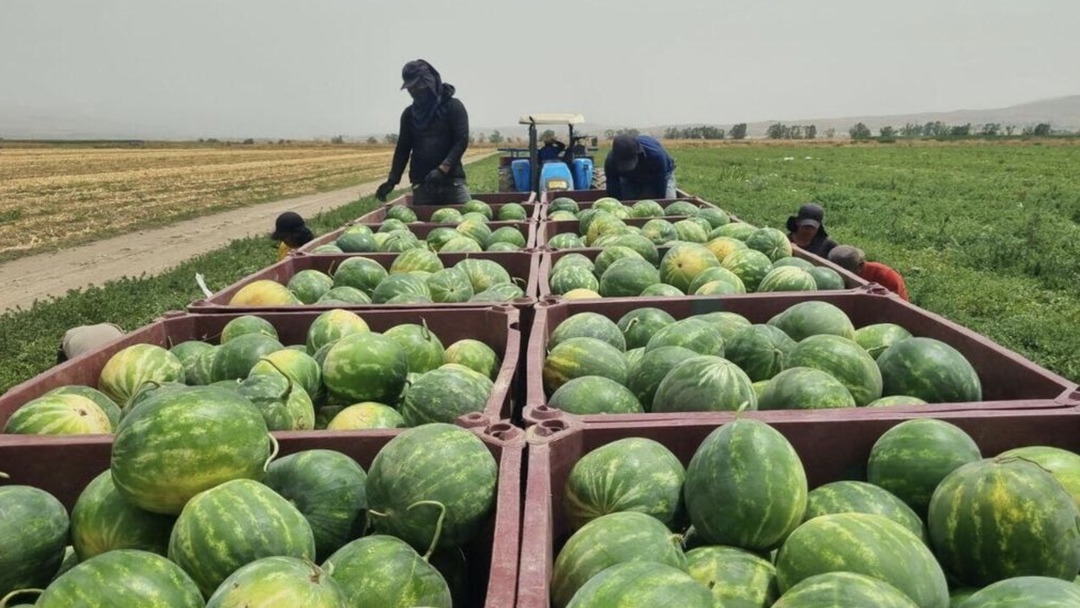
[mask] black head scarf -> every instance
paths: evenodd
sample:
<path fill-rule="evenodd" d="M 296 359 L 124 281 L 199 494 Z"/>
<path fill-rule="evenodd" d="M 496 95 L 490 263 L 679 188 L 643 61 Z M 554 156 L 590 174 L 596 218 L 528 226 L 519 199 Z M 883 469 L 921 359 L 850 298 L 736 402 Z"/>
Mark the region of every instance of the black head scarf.
<path fill-rule="evenodd" d="M 418 60 L 407 63 L 403 71 L 403 76 L 407 85 L 411 85 L 410 95 L 414 98 L 411 108 L 413 126 L 418 129 L 423 129 L 430 125 L 442 103 L 451 98 L 455 92 L 453 85 L 442 82 L 441 77 L 437 70 L 424 60 Z"/>

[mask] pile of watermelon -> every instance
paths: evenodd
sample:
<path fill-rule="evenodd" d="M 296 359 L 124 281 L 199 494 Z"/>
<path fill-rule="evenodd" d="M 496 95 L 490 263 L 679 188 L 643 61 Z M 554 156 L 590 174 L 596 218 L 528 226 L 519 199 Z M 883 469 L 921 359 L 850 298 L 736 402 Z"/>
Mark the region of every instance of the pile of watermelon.
<path fill-rule="evenodd" d="M 361 316 L 343 309 L 332 309 L 317 316 L 308 329 L 305 344 L 284 346 L 272 324 L 256 315 L 240 315 L 225 324 L 218 345 L 200 341 L 185 341 L 168 349 L 150 344 L 135 344 L 116 353 L 103 367 L 97 386 L 63 386 L 23 405 L 8 419 L 4 433 L 65 435 L 113 433 L 142 403 L 165 395 L 198 401 L 209 386 L 231 399 L 252 406 L 269 430 L 355 430 L 395 428 L 437 422 L 453 422 L 458 416 L 486 409 L 502 362 L 490 345 L 467 338 L 446 346 L 424 323 L 396 325 L 382 333 L 373 332 Z"/>
<path fill-rule="evenodd" d="M 367 471 L 346 453 L 309 449 L 275 460 L 268 430 L 258 409 L 226 389 L 204 386 L 185 393 L 157 393 L 137 405 L 120 423 L 112 449 L 110 467 L 87 484 L 69 514 L 58 500 L 43 490 L 23 485 L 0 486 L 0 595 L 27 601 L 33 594 L 18 590 L 39 589 L 35 606 L 49 608 L 102 605 L 159 608 L 266 606 L 341 608 L 348 606 L 427 606 L 445 608 L 463 604 L 484 582 L 472 582 L 463 547 L 479 536 L 494 511 L 498 466 L 487 445 L 473 432 L 445 423 L 426 424 L 398 434 L 378 452 Z"/>
<path fill-rule="evenodd" d="M 329 273 L 313 269 L 302 270 L 291 277 L 285 285 L 270 279 L 255 280 L 243 287 L 228 301 L 230 306 L 347 306 L 381 304 L 431 304 L 509 302 L 524 296 L 520 278 L 512 277 L 502 265 L 491 259 L 465 258 L 448 268 L 437 253 L 425 248 L 416 248 L 399 253 L 387 268 L 378 260 L 362 256 L 349 257 L 331 269 Z"/>
<path fill-rule="evenodd" d="M 510 203 L 490 204 L 480 200 L 474 199 L 460 205 L 442 205 L 430 207 L 431 213 L 424 219 L 418 218 L 417 208 L 401 204 L 388 205 L 385 209 L 384 218 L 395 220 L 408 224 L 421 222 L 458 224 L 463 220 L 464 216 L 471 213 L 484 218 L 488 221 L 509 222 L 525 222 L 529 220 L 529 212 L 523 204 L 511 202 Z M 360 221 L 366 221 L 363 216 Z"/>
<path fill-rule="evenodd" d="M 882 435 L 869 454 L 867 481 L 835 481 L 810 490 L 800 457 L 782 434 L 763 422 L 745 418 L 719 427 L 704 440 L 686 467 L 660 442 L 634 437 L 612 441 L 585 454 L 574 464 L 565 482 L 562 509 L 572 533 L 556 555 L 550 586 L 552 606 L 579 608 L 662 605 L 690 608 L 721 606 L 792 608 L 829 607 L 903 608 L 1080 607 L 1080 586 L 1072 582 L 1080 568 L 1080 455 L 1052 447 L 1024 447 L 986 459 L 966 432 L 947 422 L 926 418 L 903 422 Z"/>
<path fill-rule="evenodd" d="M 638 308 L 615 320 L 596 312 L 574 313 L 549 331 L 541 373 L 548 405 L 573 414 L 597 414 L 869 407 L 981 401 L 982 385 L 976 370 L 958 350 L 936 339 L 915 336 L 899 325 L 884 322 L 856 329 L 844 311 L 827 302 L 808 300 L 794 305 L 763 323 L 756 324 L 734 312 L 703 313 L 679 320 L 658 307 Z"/>

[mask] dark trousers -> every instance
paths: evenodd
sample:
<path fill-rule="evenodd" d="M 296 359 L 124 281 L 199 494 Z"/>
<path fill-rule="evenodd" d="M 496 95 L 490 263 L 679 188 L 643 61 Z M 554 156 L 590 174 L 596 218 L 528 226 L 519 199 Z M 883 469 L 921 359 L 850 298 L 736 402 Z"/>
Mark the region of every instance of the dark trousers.
<path fill-rule="evenodd" d="M 471 195 L 467 186 L 465 179 L 458 178 L 413 185 L 413 205 L 432 205 L 463 204 L 471 200 Z"/>

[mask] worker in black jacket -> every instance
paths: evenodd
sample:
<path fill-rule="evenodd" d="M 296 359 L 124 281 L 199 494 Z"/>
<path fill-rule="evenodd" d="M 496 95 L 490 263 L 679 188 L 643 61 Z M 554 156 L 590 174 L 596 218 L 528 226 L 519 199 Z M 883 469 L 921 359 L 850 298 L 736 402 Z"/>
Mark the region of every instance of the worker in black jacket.
<path fill-rule="evenodd" d="M 471 200 L 461 159 L 468 145 L 469 129 L 467 112 L 462 102 L 454 97 L 455 87 L 442 81 L 438 71 L 423 59 L 407 62 L 402 71 L 403 83 L 402 89 L 407 89 L 414 101 L 401 115 L 399 134 L 388 180 L 377 188 L 376 197 L 383 202 L 401 180 L 407 161 L 409 165 L 409 179 L 413 189 L 413 201 L 415 205 L 460 204 Z"/>

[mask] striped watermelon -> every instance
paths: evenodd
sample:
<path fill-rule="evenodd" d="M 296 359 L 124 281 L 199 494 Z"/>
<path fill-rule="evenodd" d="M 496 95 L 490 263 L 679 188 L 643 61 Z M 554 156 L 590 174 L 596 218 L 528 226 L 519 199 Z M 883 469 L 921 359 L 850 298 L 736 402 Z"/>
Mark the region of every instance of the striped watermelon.
<path fill-rule="evenodd" d="M 419 296 L 430 300 L 430 293 L 425 278 L 412 273 L 397 273 L 389 276 L 383 280 L 379 284 L 371 294 L 373 302 L 377 304 L 393 303 L 397 299 L 404 297 L 414 298 Z"/>
<path fill-rule="evenodd" d="M 616 564 L 602 571 L 586 582 L 567 604 L 568 608 L 609 608 L 617 606 L 667 606 L 683 608 L 711 608 L 713 605 L 709 590 L 681 569 L 662 564 L 637 562 Z"/>
<path fill-rule="evenodd" d="M 772 378 L 764 388 L 758 400 L 758 410 L 852 408 L 856 405 L 852 395 L 842 383 L 827 372 L 807 367 L 789 367 Z"/>
<path fill-rule="evenodd" d="M 475 240 L 466 236 L 462 235 L 447 240 L 439 249 L 439 253 L 478 253 L 484 250 L 482 246 Z"/>
<path fill-rule="evenodd" d="M 368 294 L 356 288 L 345 286 L 335 287 L 325 293 L 316 303 L 323 306 L 345 306 L 355 304 L 371 304 L 372 300 Z"/>
<path fill-rule="evenodd" d="M 891 345 L 901 340 L 912 337 L 911 333 L 901 326 L 893 323 L 878 323 L 859 328 L 855 333 L 855 341 L 869 353 L 875 360 Z"/>
<path fill-rule="evenodd" d="M 900 395 L 895 395 L 891 396 L 883 397 L 868 403 L 866 407 L 888 407 L 897 406 L 920 405 L 926 405 L 927 402 L 916 397 Z"/>
<path fill-rule="evenodd" d="M 578 266 L 588 268 L 591 272 L 595 265 L 593 260 L 581 253 L 572 252 L 558 257 L 554 262 L 551 267 L 552 272 L 557 272 L 564 268 L 572 266 Z"/>
<path fill-rule="evenodd" d="M 635 202 L 631 207 L 631 216 L 635 218 L 647 218 L 660 217 L 664 215 L 664 209 L 657 201 L 646 199 Z"/>
<path fill-rule="evenodd" d="M 855 340 L 855 330 L 846 313 L 830 303 L 818 301 L 806 301 L 794 305 L 770 319 L 767 324 L 778 327 L 786 333 L 794 340 L 798 342 L 809 336 L 825 334 L 837 335 L 851 340 Z"/>
<path fill-rule="evenodd" d="M 748 292 L 756 291 L 762 281 L 771 269 L 771 261 L 767 255 L 754 249 L 747 248 L 733 251 L 721 261 L 721 266 L 732 272 L 739 277 Z"/>
<path fill-rule="evenodd" d="M 507 203 L 499 207 L 497 213 L 497 221 L 524 221 L 528 219 L 528 213 L 525 207 L 518 203 Z"/>
<path fill-rule="evenodd" d="M 237 391 L 240 395 L 246 398 L 259 410 L 267 424 L 267 428 L 272 431 L 285 430 L 310 430 L 314 428 L 315 414 L 313 402 L 308 394 L 302 387 L 283 375 L 252 375 L 239 384 Z"/>
<path fill-rule="evenodd" d="M 320 365 L 303 349 L 287 348 L 268 354 L 252 367 L 248 377 L 259 375 L 284 376 L 300 387 L 315 401 L 323 391 Z"/>
<path fill-rule="evenodd" d="M 645 223 L 641 228 L 641 234 L 658 246 L 662 246 L 678 239 L 678 233 L 674 225 L 666 220 L 660 219 L 652 219 Z"/>
<path fill-rule="evenodd" d="M 706 243 L 706 247 L 715 255 L 717 259 L 722 261 L 725 257 L 734 251 L 741 249 L 746 249 L 747 247 L 744 241 L 730 237 L 716 237 L 711 239 Z"/>
<path fill-rule="evenodd" d="M 919 608 L 918 604 L 894 586 L 876 578 L 851 572 L 828 572 L 807 578 L 791 588 L 774 604 L 772 608 L 806 608 L 845 607 L 890 608 Z"/>
<path fill-rule="evenodd" d="M 471 413 L 484 411 L 494 387 L 493 383 L 487 376 L 464 367 L 451 364 L 422 374 L 407 388 L 400 406 L 400 411 L 408 427 L 435 422 L 451 423 L 459 416 Z"/>
<path fill-rule="evenodd" d="M 959 604 L 960 608 L 1074 608 L 1080 605 L 1080 588 L 1077 584 L 1050 577 L 1034 576 L 1022 576 L 999 581 L 971 594 L 963 603 Z"/>
<path fill-rule="evenodd" d="M 696 548 L 686 553 L 690 576 L 710 589 L 713 599 L 713 605 L 723 607 L 770 608 L 779 596 L 776 581 L 775 567 L 768 561 L 750 552 L 733 547 L 714 546 Z"/>
<path fill-rule="evenodd" d="M 475 218 L 464 218 L 463 214 L 463 221 L 456 225 L 456 230 L 468 238 L 476 242 L 482 248 L 486 247 L 490 239 L 492 233 L 491 229 L 486 222 Z"/>
<path fill-rule="evenodd" d="M 368 472 L 367 491 L 373 526 L 376 532 L 390 534 L 401 538 L 414 547 L 427 549 L 431 546 L 450 547 L 466 544 L 477 534 L 493 509 L 498 469 L 494 458 L 480 439 L 467 430 L 447 424 L 433 423 L 406 430 L 386 444 L 375 458 Z M 441 534 L 436 539 L 436 526 L 441 519 Z"/>
<path fill-rule="evenodd" d="M 321 245 L 311 249 L 310 253 L 317 254 L 340 254 L 345 252 L 336 244 L 327 244 Z"/>
<path fill-rule="evenodd" d="M 0 486 L 0 598 L 15 590 L 44 587 L 58 570 L 64 557 L 69 534 L 69 517 L 62 503 L 49 493 L 39 489 L 23 485 Z"/>
<path fill-rule="evenodd" d="M 552 294 L 561 295 L 576 289 L 589 289 L 595 291 L 599 289 L 599 281 L 590 268 L 580 265 L 572 265 L 563 267 L 552 274 L 549 280 L 549 288 Z"/>
<path fill-rule="evenodd" d="M 105 471 L 92 480 L 81 493 L 72 510 L 71 517 L 71 542 L 80 561 L 85 561 L 99 554 L 118 549 L 136 549 L 166 555 L 170 534 L 176 517 L 149 512 L 137 507 L 122 497 L 114 485 L 110 471 Z"/>
<path fill-rule="evenodd" d="M 671 217 L 696 217 L 701 210 L 695 205 L 688 201 L 675 201 L 668 204 L 664 211 L 666 216 Z"/>
<path fill-rule="evenodd" d="M 599 376 L 582 376 L 570 380 L 558 388 L 548 400 L 548 406 L 573 414 L 582 415 L 644 413 L 643 407 L 633 392 L 625 386 L 613 380 Z"/>
<path fill-rule="evenodd" d="M 963 465 L 944 478 L 933 494 L 927 517 L 931 541 L 942 564 L 960 582 L 974 586 L 982 586 L 1015 576 L 1047 576 L 1072 581 L 1080 570 L 1080 513 L 1071 496 L 1051 474 L 1035 463 L 1017 458 L 998 458 L 982 460 Z"/>
<path fill-rule="evenodd" d="M 425 321 L 421 319 L 423 325 L 415 324 L 400 324 L 385 331 L 383 335 L 395 341 L 404 351 L 408 359 L 410 373 L 423 373 L 440 367 L 445 361 L 445 350 L 443 344 L 435 334 L 428 329 Z"/>
<path fill-rule="evenodd" d="M 432 223 L 443 223 L 458 224 L 463 218 L 460 210 L 453 208 L 445 207 L 434 210 L 430 217 L 429 221 Z"/>
<path fill-rule="evenodd" d="M 524 297 L 524 292 L 517 284 L 508 284 L 495 285 L 484 291 L 475 294 L 470 300 L 470 302 L 511 302 Z"/>
<path fill-rule="evenodd" d="M 784 370 L 786 359 L 797 343 L 780 329 L 766 324 L 756 324 L 742 327 L 735 331 L 730 339 L 725 337 L 725 357 L 740 367 L 752 381 L 767 380 Z"/>
<path fill-rule="evenodd" d="M 339 409 L 328 422 L 326 430 L 363 430 L 401 428 L 407 426 L 403 417 L 397 410 L 384 404 L 372 402 L 363 402 Z"/>
<path fill-rule="evenodd" d="M 8 419 L 4 427 L 4 433 L 19 434 L 54 435 L 107 434 L 113 432 L 113 426 L 106 412 L 89 398 L 73 394 L 49 394 L 30 401 L 19 407 Z"/>
<path fill-rule="evenodd" d="M 619 326 L 612 320 L 600 314 L 591 312 L 581 312 L 569 316 L 557 326 L 548 338 L 548 349 L 553 348 L 559 344 L 571 338 L 586 337 L 595 338 L 608 343 L 621 351 L 625 351 L 627 347 L 625 338 Z"/>
<path fill-rule="evenodd" d="M 706 220 L 710 225 L 714 229 L 731 222 L 730 216 L 720 208 L 708 206 L 704 206 L 700 208 L 697 216 Z"/>
<path fill-rule="evenodd" d="M 493 212 L 491 206 L 484 202 L 477 199 L 472 199 L 463 204 L 462 209 L 462 213 L 478 213 L 488 220 L 491 220 L 493 216 Z"/>
<path fill-rule="evenodd" d="M 773 261 L 772 269 L 774 269 L 785 266 L 791 266 L 799 268 L 806 271 L 809 271 L 815 267 L 812 263 L 802 258 L 791 256 L 786 256 Z"/>
<path fill-rule="evenodd" d="M 731 312 L 721 311 L 694 315 L 693 318 L 705 321 L 714 325 L 719 328 L 726 342 L 734 337 L 735 333 L 745 327 L 751 325 L 750 321 L 741 315 Z"/>
<path fill-rule="evenodd" d="M 674 226 L 678 235 L 678 239 L 683 242 L 703 244 L 708 241 L 708 232 L 700 225 L 690 220 L 675 221 Z"/>
<path fill-rule="evenodd" d="M 583 239 L 575 234 L 567 232 L 553 235 L 547 242 L 548 247 L 556 250 L 563 249 L 573 249 L 585 247 L 585 243 Z"/>
<path fill-rule="evenodd" d="M 718 266 L 716 267 L 708 268 L 698 275 L 688 287 L 688 293 L 696 293 L 700 288 L 709 283 L 718 281 L 730 284 L 733 287 L 731 293 L 745 293 L 745 287 L 740 279 L 737 275 L 723 267 Z"/>
<path fill-rule="evenodd" d="M 457 363 L 483 374 L 492 379 L 496 378 L 501 365 L 500 358 L 491 347 L 480 341 L 472 339 L 462 339 L 447 347 L 444 354 L 446 363 Z"/>
<path fill-rule="evenodd" d="M 809 272 L 793 266 L 782 266 L 770 270 L 760 282 L 757 289 L 758 292 L 814 291 L 818 288 Z"/>
<path fill-rule="evenodd" d="M 186 504 L 173 529 L 168 548 L 168 557 L 190 575 L 205 597 L 209 597 L 228 576 L 244 565 L 264 557 L 287 556 L 310 560 L 315 559 L 315 545 L 311 527 L 295 506 L 267 487 L 249 479 L 239 479 L 226 482 L 196 495 Z"/>
<path fill-rule="evenodd" d="M 646 346 L 651 336 L 661 329 L 675 322 L 674 318 L 667 312 L 655 307 L 644 307 L 628 312 L 619 319 L 617 326 L 624 336 L 625 348 L 632 349 Z"/>
<path fill-rule="evenodd" d="M 260 334 L 277 340 L 278 336 L 277 332 L 273 325 L 264 319 L 260 317 L 252 315 L 241 315 L 230 320 L 222 329 L 219 342 L 223 345 L 240 336 L 250 334 Z"/>
<path fill-rule="evenodd" d="M 682 492 L 685 470 L 679 460 L 662 444 L 646 438 L 624 438 L 602 446 L 584 455 L 573 467 L 566 481 L 564 501 L 565 511 L 572 528 L 577 529 L 598 517 L 616 512 L 633 511 L 653 516 L 670 528 L 674 527 L 677 518 L 682 512 Z"/>
<path fill-rule="evenodd" d="M 492 260 L 468 258 L 457 263 L 454 267 L 463 271 L 468 277 L 475 293 L 480 293 L 497 285 L 508 284 L 513 282 L 507 270 L 498 263 Z"/>
<path fill-rule="evenodd" d="M 571 379 L 586 376 L 603 376 L 621 384 L 626 384 L 627 364 L 619 349 L 599 339 L 586 337 L 578 337 L 566 340 L 549 351 L 543 365 L 542 376 L 545 389 L 549 395 Z"/>
<path fill-rule="evenodd" d="M 809 492 L 805 520 L 826 515 L 851 512 L 866 513 L 884 516 L 903 526 L 917 536 L 928 542 L 925 527 L 921 518 L 905 503 L 894 495 L 879 487 L 869 483 L 858 481 L 838 481 L 823 485 Z"/>
<path fill-rule="evenodd" d="M 744 222 L 731 222 L 714 229 L 710 234 L 710 238 L 725 237 L 734 238 L 745 242 L 746 239 L 758 229 L 756 227 Z"/>
<path fill-rule="evenodd" d="M 377 245 L 371 230 L 365 226 L 354 226 L 347 229 L 336 239 L 334 244 L 342 253 L 350 253 L 373 252 L 377 250 Z"/>
<path fill-rule="evenodd" d="M 407 223 L 417 222 L 418 218 L 416 213 L 413 209 L 402 204 L 396 204 L 388 207 L 386 213 L 386 217 L 398 220 Z"/>
<path fill-rule="evenodd" d="M 792 256 L 792 247 L 790 241 L 785 233 L 775 228 L 764 227 L 758 229 L 746 237 L 745 242 L 750 249 L 756 250 L 766 255 L 773 262 L 780 259 Z"/>
<path fill-rule="evenodd" d="M 271 280 L 256 280 L 246 285 L 237 291 L 229 301 L 229 306 L 295 306 L 303 304 L 286 286 Z"/>
<path fill-rule="evenodd" d="M 661 283 L 649 286 L 641 292 L 640 297 L 680 297 L 686 295 L 685 293 L 676 287 L 669 285 Z"/>
<path fill-rule="evenodd" d="M 678 346 L 664 346 L 646 352 L 636 364 L 629 366 L 626 385 L 632 392 L 645 411 L 651 411 L 656 392 L 664 377 L 677 365 L 683 361 L 700 355 L 696 352 Z"/>
<path fill-rule="evenodd" d="M 399 254 L 390 265 L 389 274 L 404 273 L 420 270 L 433 273 L 444 269 L 443 263 L 437 254 L 430 250 L 421 248 L 410 249 Z"/>
<path fill-rule="evenodd" d="M 692 292 L 692 295 L 725 295 L 745 293 L 745 290 L 736 283 L 718 280 L 714 280 L 704 284 Z"/>
<path fill-rule="evenodd" d="M 220 347 L 219 345 L 212 345 L 211 348 L 199 355 L 190 369 L 189 384 L 194 386 L 201 385 L 209 385 L 212 381 L 212 368 L 213 362 Z"/>
<path fill-rule="evenodd" d="M 933 419 L 914 419 L 900 423 L 884 433 L 872 447 L 867 466 L 867 481 L 885 489 L 902 500 L 921 516 L 925 516 L 932 496 L 939 483 L 949 474 L 963 465 L 981 460 L 981 455 L 978 446 L 963 430 L 947 422 Z"/>
<path fill-rule="evenodd" d="M 640 347 L 635 349 L 631 349 L 624 352 L 624 358 L 626 359 L 628 370 L 634 367 L 643 357 L 645 353 L 645 347 Z"/>
<path fill-rule="evenodd" d="M 107 361 L 101 372 L 97 388 L 123 407 L 145 382 L 183 382 L 185 378 L 184 367 L 176 356 L 160 346 L 149 344 L 134 344 L 119 351 Z"/>
<path fill-rule="evenodd" d="M 373 293 L 376 288 L 388 275 L 387 269 L 377 261 L 363 257 L 349 257 L 340 263 L 334 271 L 333 275 L 334 287 L 351 287 L 369 294 Z"/>
<path fill-rule="evenodd" d="M 427 280 L 427 285 L 434 303 L 459 303 L 466 302 L 475 295 L 472 285 L 464 271 L 457 268 L 447 268 L 433 273 Z"/>
<path fill-rule="evenodd" d="M 351 540 L 362 535 L 366 524 L 366 473 L 353 459 L 337 451 L 317 449 L 299 452 L 271 462 L 264 483 L 297 508 L 311 526 L 315 543 L 315 554 L 319 560 L 323 560 Z"/>
<path fill-rule="evenodd" d="M 981 383 L 976 371 L 960 352 L 943 342 L 930 338 L 915 337 L 896 342 L 878 356 L 877 364 L 880 369 L 886 395 L 907 395 L 917 397 L 931 403 L 976 402 L 982 399 Z"/>
<path fill-rule="evenodd" d="M 644 235 L 632 234 L 627 234 L 617 235 L 610 237 L 612 246 L 618 246 L 630 248 L 635 251 L 655 268 L 660 260 L 659 252 L 655 244 Z"/>
<path fill-rule="evenodd" d="M 451 608 L 452 604 L 450 590 L 444 577 L 408 544 L 395 537 L 383 535 L 374 535 L 355 540 L 345 545 L 326 560 L 323 567 L 342 588 L 347 602 L 341 606 L 424 606 L 432 608 Z"/>
<path fill-rule="evenodd" d="M 347 403 L 366 401 L 392 404 L 397 402 L 405 384 L 406 376 L 409 371 L 407 354 L 394 340 L 382 334 L 371 332 L 351 334 L 339 340 L 328 350 L 322 369 L 324 383 L 330 395 Z"/>
<path fill-rule="evenodd" d="M 929 549 L 920 538 L 899 524 L 883 516 L 860 513 L 842 513 L 812 518 L 797 528 L 785 542 L 778 555 L 776 562 L 778 581 L 781 592 L 785 594 L 799 583 L 813 576 L 833 572 L 849 572 L 866 575 L 894 586 L 922 608 L 949 608 L 948 589 L 943 571 Z"/>
<path fill-rule="evenodd" d="M 591 299 L 597 299 L 601 298 L 600 294 L 593 290 L 581 288 L 573 289 L 563 294 L 563 297 L 568 300 Z"/>
<path fill-rule="evenodd" d="M 571 198 L 563 196 L 553 199 L 549 205 L 549 213 L 564 210 L 576 213 L 579 211 L 579 204 Z"/>
<path fill-rule="evenodd" d="M 677 321 L 658 330 L 649 340 L 645 347 L 647 352 L 666 346 L 676 346 L 688 349 L 703 355 L 723 357 L 725 353 L 725 345 L 723 335 L 718 327 L 703 320 L 691 317 Z"/>
<path fill-rule="evenodd" d="M 637 297 L 641 292 L 649 287 L 660 283 L 660 275 L 653 264 L 644 259 L 627 258 L 614 261 L 602 275 L 600 279 L 598 292 L 604 297 Z"/>
<path fill-rule="evenodd" d="M 635 250 L 631 248 L 623 246 L 605 246 L 596 257 L 593 267 L 593 272 L 600 278 L 606 271 L 609 266 L 615 262 L 622 259 L 644 259 L 642 255 Z"/>
<path fill-rule="evenodd" d="M 72 394 L 84 397 L 89 399 L 99 406 L 105 413 L 114 429 L 122 416 L 122 411 L 117 403 L 100 391 L 89 386 L 79 385 L 67 385 L 50 390 L 46 395 Z M 208 347 L 213 348 L 206 344 L 198 342 L 191 342 L 191 344 L 203 344 Z"/>
<path fill-rule="evenodd" d="M 673 286 L 685 293 L 694 279 L 706 269 L 719 266 L 719 262 L 709 249 L 700 244 L 680 242 L 669 248 L 662 258 L 659 267 L 660 278 L 662 282 Z"/>
<path fill-rule="evenodd" d="M 114 483 L 122 496 L 139 507 L 157 513 L 178 514 L 193 495 L 227 481 L 240 478 L 261 479 L 264 474 L 263 468 L 270 454 L 268 431 L 264 418 L 249 401 L 234 391 L 213 387 L 191 387 L 184 391 L 156 395 L 141 404 L 121 421 L 112 445 L 111 470 Z"/>
<path fill-rule="evenodd" d="M 201 355 L 214 348 L 214 346 L 206 342 L 195 340 L 188 340 L 175 345 L 169 349 L 177 358 L 183 366 L 185 371 L 185 383 L 191 385 L 200 384 L 197 381 L 195 368 Z"/>
<path fill-rule="evenodd" d="M 1080 455 L 1063 449 L 1046 446 L 1028 446 L 1007 451 L 999 455 L 999 458 L 1019 458 L 1035 462 L 1052 474 L 1057 481 L 1071 494 L 1079 509 L 1080 507 Z"/>
<path fill-rule="evenodd" d="M 259 362 L 261 358 L 284 348 L 282 344 L 275 338 L 259 333 L 251 333 L 238 336 L 223 344 L 216 352 L 211 368 L 211 377 L 214 382 L 229 380 L 241 380 L 247 377 L 253 367 Z"/>
<path fill-rule="evenodd" d="M 147 608 L 203 608 L 204 602 L 199 589 L 190 576 L 176 564 L 157 554 L 138 550 L 124 549 L 104 553 L 79 564 L 55 580 L 38 599 L 34 606 L 42 608 L 66 608 L 90 606 L 117 606 Z"/>
<path fill-rule="evenodd" d="M 694 528 L 707 543 L 738 547 L 753 551 L 767 551 L 779 546 L 803 520 L 807 498 L 807 480 L 800 460 L 789 442 L 778 432 L 763 422 L 750 419 L 738 419 L 713 431 L 700 445 L 687 468 L 684 490 L 687 511 Z"/>
<path fill-rule="evenodd" d="M 872 357 L 852 340 L 829 334 L 810 336 L 800 341 L 790 353 L 786 362 L 787 367 L 809 367 L 823 371 L 831 375 L 847 388 L 856 405 L 864 406 L 882 396 L 882 376 Z"/>
<path fill-rule="evenodd" d="M 658 385 L 654 398 L 651 412 L 726 411 L 757 410 L 757 400 L 750 380 L 743 371 L 726 359 L 714 356 L 698 356 L 683 361 L 674 366 Z"/>
<path fill-rule="evenodd" d="M 619 564 L 630 562 L 645 562 L 650 569 L 658 569 L 658 565 L 667 565 L 685 573 L 687 566 L 686 558 L 678 543 L 677 537 L 660 521 L 646 514 L 633 511 L 625 511 L 604 515 L 590 521 L 572 535 L 559 553 L 554 563 L 551 585 L 552 605 L 556 608 L 562 608 L 570 604 L 571 598 L 592 578 L 607 568 Z"/>

